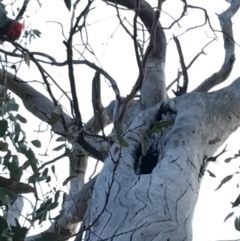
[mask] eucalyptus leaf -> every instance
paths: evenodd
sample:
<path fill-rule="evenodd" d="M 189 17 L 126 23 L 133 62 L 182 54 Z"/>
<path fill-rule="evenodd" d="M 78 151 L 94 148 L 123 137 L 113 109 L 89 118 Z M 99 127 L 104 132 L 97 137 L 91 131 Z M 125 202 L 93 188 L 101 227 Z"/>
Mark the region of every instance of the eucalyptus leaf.
<path fill-rule="evenodd" d="M 41 147 L 41 142 L 38 140 L 34 140 L 30 142 L 36 147 L 39 148 Z"/>
<path fill-rule="evenodd" d="M 233 175 L 229 175 L 227 176 L 223 179 L 219 185 L 215 190 L 215 191 L 221 188 L 222 186 L 223 185 L 227 182 L 232 179 Z"/>
<path fill-rule="evenodd" d="M 5 7 L 1 2 L 0 4 L 0 27 L 3 27 L 7 21 L 8 19 L 7 14 L 7 10 L 6 12 Z"/>
<path fill-rule="evenodd" d="M 117 138 L 119 142 L 119 144 L 123 147 L 128 147 L 129 145 L 129 144 L 122 136 L 118 136 Z"/>
<path fill-rule="evenodd" d="M 232 204 L 232 208 L 236 207 L 240 205 L 240 196 L 239 194 L 237 198 Z"/>
<path fill-rule="evenodd" d="M 8 143 L 1 141 L 0 142 L 0 151 L 6 152 L 8 149 Z"/>
<path fill-rule="evenodd" d="M 64 0 L 64 2 L 68 10 L 71 11 L 71 0 Z"/>
<path fill-rule="evenodd" d="M 39 30 L 35 29 L 31 31 L 36 35 L 36 36 L 40 38 L 41 36 L 40 37 L 41 33 Z"/>
<path fill-rule="evenodd" d="M 234 212 L 229 213 L 225 218 L 224 221 L 225 223 L 229 218 L 233 216 Z"/>
<path fill-rule="evenodd" d="M 19 121 L 23 123 L 27 123 L 27 120 L 19 114 L 17 114 L 16 117 Z"/>
<path fill-rule="evenodd" d="M 0 137 L 4 137 L 5 134 L 7 130 L 8 126 L 8 121 L 4 119 L 3 119 L 1 120 L 0 121 Z"/>
<path fill-rule="evenodd" d="M 13 191 L 6 188 L 0 188 L 0 201 L 2 201 L 2 203 L 6 204 L 10 204 L 14 202 L 17 198 L 17 194 Z"/>
<path fill-rule="evenodd" d="M 38 161 L 36 158 L 34 153 L 30 147 L 27 153 L 27 156 L 32 169 L 36 177 L 37 175 L 38 177 L 39 172 L 38 171 L 37 165 Z"/>
<path fill-rule="evenodd" d="M 19 105 L 16 103 L 8 103 L 5 105 L 4 114 L 5 114 L 11 111 L 18 111 L 19 109 Z"/>
<path fill-rule="evenodd" d="M 58 151 L 65 147 L 67 145 L 64 144 L 62 144 L 58 146 L 53 149 L 53 151 Z"/>
<path fill-rule="evenodd" d="M 162 131 L 162 128 L 167 127 L 171 125 L 172 125 L 172 121 L 160 121 L 155 123 L 154 123 L 151 129 L 150 130 L 151 134 L 156 133 L 158 133 Z"/>
<path fill-rule="evenodd" d="M 55 140 L 58 142 L 63 142 L 67 141 L 67 138 L 62 136 L 59 137 Z"/>
<path fill-rule="evenodd" d="M 51 115 L 50 124 L 54 125 L 55 124 L 60 120 L 61 116 L 61 114 L 58 114 L 54 112 L 52 112 Z"/>
<path fill-rule="evenodd" d="M 40 235 L 43 235 L 39 238 L 35 239 L 35 241 L 58 241 L 58 234 L 49 232 L 45 232 Z"/>

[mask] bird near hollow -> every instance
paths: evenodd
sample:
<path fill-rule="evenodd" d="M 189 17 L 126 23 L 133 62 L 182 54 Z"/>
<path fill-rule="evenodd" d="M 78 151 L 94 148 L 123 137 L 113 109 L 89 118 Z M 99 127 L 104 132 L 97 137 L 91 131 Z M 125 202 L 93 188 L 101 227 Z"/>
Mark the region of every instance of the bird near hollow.
<path fill-rule="evenodd" d="M 8 19 L 4 25 L 5 26 L 0 27 L 0 39 L 2 40 L 15 41 L 20 38 L 22 31 L 25 25 L 15 20 L 9 19 Z"/>

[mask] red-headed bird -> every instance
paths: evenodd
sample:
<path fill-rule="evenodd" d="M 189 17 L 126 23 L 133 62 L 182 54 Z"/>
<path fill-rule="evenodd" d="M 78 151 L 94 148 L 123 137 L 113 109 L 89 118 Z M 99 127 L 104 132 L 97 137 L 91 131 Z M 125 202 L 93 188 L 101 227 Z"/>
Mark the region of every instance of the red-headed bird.
<path fill-rule="evenodd" d="M 6 40 L 15 41 L 20 38 L 22 31 L 25 25 L 15 20 L 9 19 L 8 19 L 4 26 L 0 28 L 0 39 L 2 38 L 6 38 Z"/>

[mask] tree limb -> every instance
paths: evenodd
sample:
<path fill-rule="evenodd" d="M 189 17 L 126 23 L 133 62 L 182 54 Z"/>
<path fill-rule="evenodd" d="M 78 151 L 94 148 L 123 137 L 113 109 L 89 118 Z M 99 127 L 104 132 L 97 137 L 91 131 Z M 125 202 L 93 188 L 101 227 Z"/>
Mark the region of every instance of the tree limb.
<path fill-rule="evenodd" d="M 205 45 L 204 46 L 199 53 L 194 56 L 194 57 L 186 67 L 187 71 L 189 69 L 198 58 L 201 54 L 207 54 L 204 51 L 205 48 L 214 41 L 217 39 L 214 39 L 212 40 Z M 183 74 L 182 70 L 180 73 L 179 71 L 178 77 L 171 82 L 167 87 L 167 91 L 171 88 L 174 83 L 176 83 Z"/>
<path fill-rule="evenodd" d="M 184 59 L 180 43 L 177 37 L 174 36 L 173 38 L 176 44 L 179 55 L 182 72 L 183 78 L 183 85 L 181 88 L 178 83 L 177 90 L 178 91 L 174 92 L 177 96 L 178 96 L 183 94 L 187 92 L 188 84 L 189 81 L 188 76 L 187 70 Z"/>
<path fill-rule="evenodd" d="M 54 104 L 45 96 L 25 82 L 16 76 L 8 72 L 7 75 L 7 88 L 17 95 L 22 101 L 26 109 L 35 116 L 44 122 L 49 123 L 49 120 L 54 107 Z M 106 156 L 109 145 L 102 137 L 94 137 L 87 135 L 85 137 L 86 141 L 96 148 L 104 156 Z M 111 102 L 107 108 L 103 111 L 105 122 L 104 120 L 104 124 L 107 125 L 111 123 L 112 119 L 112 115 L 113 103 Z M 63 127 L 61 122 L 57 122 L 57 123 L 53 125 L 53 129 L 57 134 L 65 136 L 69 139 L 68 133 L 66 133 Z M 72 121 L 71 117 L 64 112 L 63 113 L 64 117 L 66 121 L 67 125 L 71 125 Z M 100 131 L 98 124 L 95 128 L 92 121 L 94 117 L 85 125 L 88 129 L 91 126 L 96 129 Z M 0 79 L 0 85 L 4 85 L 2 77 Z M 0 77 L 2 74 L 4 70 L 0 70 Z"/>
<path fill-rule="evenodd" d="M 237 1 L 232 1 L 232 2 L 229 8 L 218 16 L 219 20 L 222 30 L 224 43 L 225 53 L 224 61 L 222 66 L 220 70 L 216 73 L 215 73 L 198 86 L 194 91 L 201 92 L 206 92 L 223 82 L 228 78 L 233 68 L 233 65 L 235 61 L 235 44 L 233 35 L 231 18 L 233 17 L 238 10 L 240 5 L 240 0 L 235 0 Z"/>
<path fill-rule="evenodd" d="M 16 20 L 20 20 L 23 16 L 26 11 L 28 5 L 30 1 L 31 0 L 24 0 L 22 7 L 19 12 L 16 18 Z"/>
<path fill-rule="evenodd" d="M 117 111 L 116 123 L 118 123 L 118 127 L 122 123 L 126 110 L 128 106 L 135 96 L 141 88 L 141 102 L 145 109 L 146 108 L 156 104 L 167 98 L 166 90 L 165 85 L 165 78 L 164 69 L 165 65 L 166 45 L 166 40 L 165 35 L 161 26 L 158 20 L 160 14 L 160 10 L 162 2 L 159 0 L 158 5 L 158 9 L 156 14 L 150 4 L 143 0 L 106 0 L 108 1 L 103 0 L 103 1 L 121 5 L 127 8 L 139 12 L 135 16 L 139 16 L 139 17 L 147 29 L 150 34 L 151 38 L 149 48 L 145 54 L 145 58 L 142 64 L 145 72 L 144 77 L 141 74 L 141 67 L 140 69 L 140 73 L 134 86 L 131 92 L 117 107 L 116 113 Z M 120 134 L 124 131 L 123 128 L 118 128 L 122 132 L 118 134 Z M 135 53 L 136 51 L 137 45 L 135 40 Z M 138 4 L 139 8 L 135 9 Z M 136 26 L 134 27 L 135 31 L 136 31 Z M 134 34 L 135 38 L 136 38 L 136 33 Z"/>

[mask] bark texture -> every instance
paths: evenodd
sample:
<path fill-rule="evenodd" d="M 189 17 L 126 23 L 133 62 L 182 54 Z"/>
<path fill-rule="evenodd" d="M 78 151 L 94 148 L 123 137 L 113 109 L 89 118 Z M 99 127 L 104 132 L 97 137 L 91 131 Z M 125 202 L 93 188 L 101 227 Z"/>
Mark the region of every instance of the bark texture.
<path fill-rule="evenodd" d="M 192 93 L 184 94 L 173 99 L 168 99 L 165 83 L 165 71 L 166 39 L 162 26 L 158 20 L 163 1 L 159 0 L 157 10 L 152 8 L 150 4 L 143 0 L 113 0 L 103 1 L 116 6 L 120 5 L 135 12 L 135 17 L 140 19 L 150 35 L 150 43 L 142 60 L 138 54 L 138 49 L 135 49 L 140 74 L 133 89 L 129 95 L 123 98 L 114 79 L 99 67 L 85 60 L 73 60 L 72 40 L 82 17 L 87 15 L 93 1 L 89 0 L 85 9 L 77 18 L 75 31 L 71 31 L 67 46 L 68 60 L 58 64 L 52 57 L 45 54 L 54 66 L 63 66 L 68 65 L 70 81 L 73 87 L 74 95 L 73 102 L 79 118 L 75 118 L 76 125 L 72 122 L 73 118 L 63 113 L 67 128 L 60 121 L 51 126 L 55 132 L 72 140 L 78 135 L 99 153 L 100 159 L 105 162 L 103 169 L 98 177 L 83 185 L 84 176 L 88 157 L 92 153 L 80 155 L 76 168 L 78 172 L 77 178 L 72 181 L 70 194 L 65 203 L 64 215 L 53 223 L 48 231 L 57 233 L 61 239 L 67 239 L 75 234 L 78 223 L 83 222 L 76 240 L 80 241 L 84 231 L 86 240 L 93 241 L 97 240 L 168 241 L 192 241 L 192 220 L 202 178 L 208 162 L 208 158 L 212 156 L 230 135 L 239 127 L 240 105 L 240 78 L 228 87 L 212 93 L 206 93 L 212 88 L 227 79 L 233 69 L 235 50 L 231 23 L 231 19 L 239 8 L 240 0 L 233 1 L 228 9 L 219 15 L 224 40 L 225 56 L 221 69 L 207 79 Z M 8 74 L 7 87 L 21 98 L 26 108 L 39 119 L 48 123 L 52 112 L 56 104 L 14 75 Z M 73 64 L 85 64 L 99 72 L 94 75 L 92 100 L 95 115 L 83 126 L 78 106 Z M 111 102 L 104 108 L 101 103 L 100 78 L 100 73 L 110 80 L 117 99 Z M 120 136 L 115 124 L 112 134 L 108 137 L 97 135 L 102 129 L 111 123 L 117 124 L 117 120 L 123 121 Z M 35 59 L 34 54 L 29 52 L 30 60 L 36 64 L 48 62 Z M 157 131 L 153 131 L 154 124 L 169 123 Z M 184 0 L 184 6 L 183 17 L 187 7 Z M 136 97 L 136 92 L 140 92 L 140 99 Z M 27 240 L 34 240 L 36 236 L 27 238 Z M 72 126 L 79 129 L 68 128 Z"/>
<path fill-rule="evenodd" d="M 164 115 L 172 118 L 174 124 L 155 136 L 152 151 L 157 151 L 157 164 L 149 174 L 143 175 L 136 175 L 134 167 L 139 157 L 138 151 L 141 145 L 139 137 L 148 130 L 151 124 L 165 106 L 158 105 L 140 114 L 129 129 L 125 137 L 130 147 L 122 147 L 119 152 L 106 160 L 102 172 L 98 175 L 89 207 L 88 225 L 91 231 L 87 233 L 87 240 L 136 240 L 140 241 L 151 240 L 166 240 L 176 241 L 183 240 L 192 241 L 191 225 L 202 177 L 207 164 L 206 160 L 213 155 L 229 136 L 233 132 L 239 127 L 240 104 L 239 106 L 240 77 L 230 87 L 211 93 L 195 93 L 187 94 L 166 103 L 168 110 Z M 152 162 L 150 157 L 147 161 Z"/>

